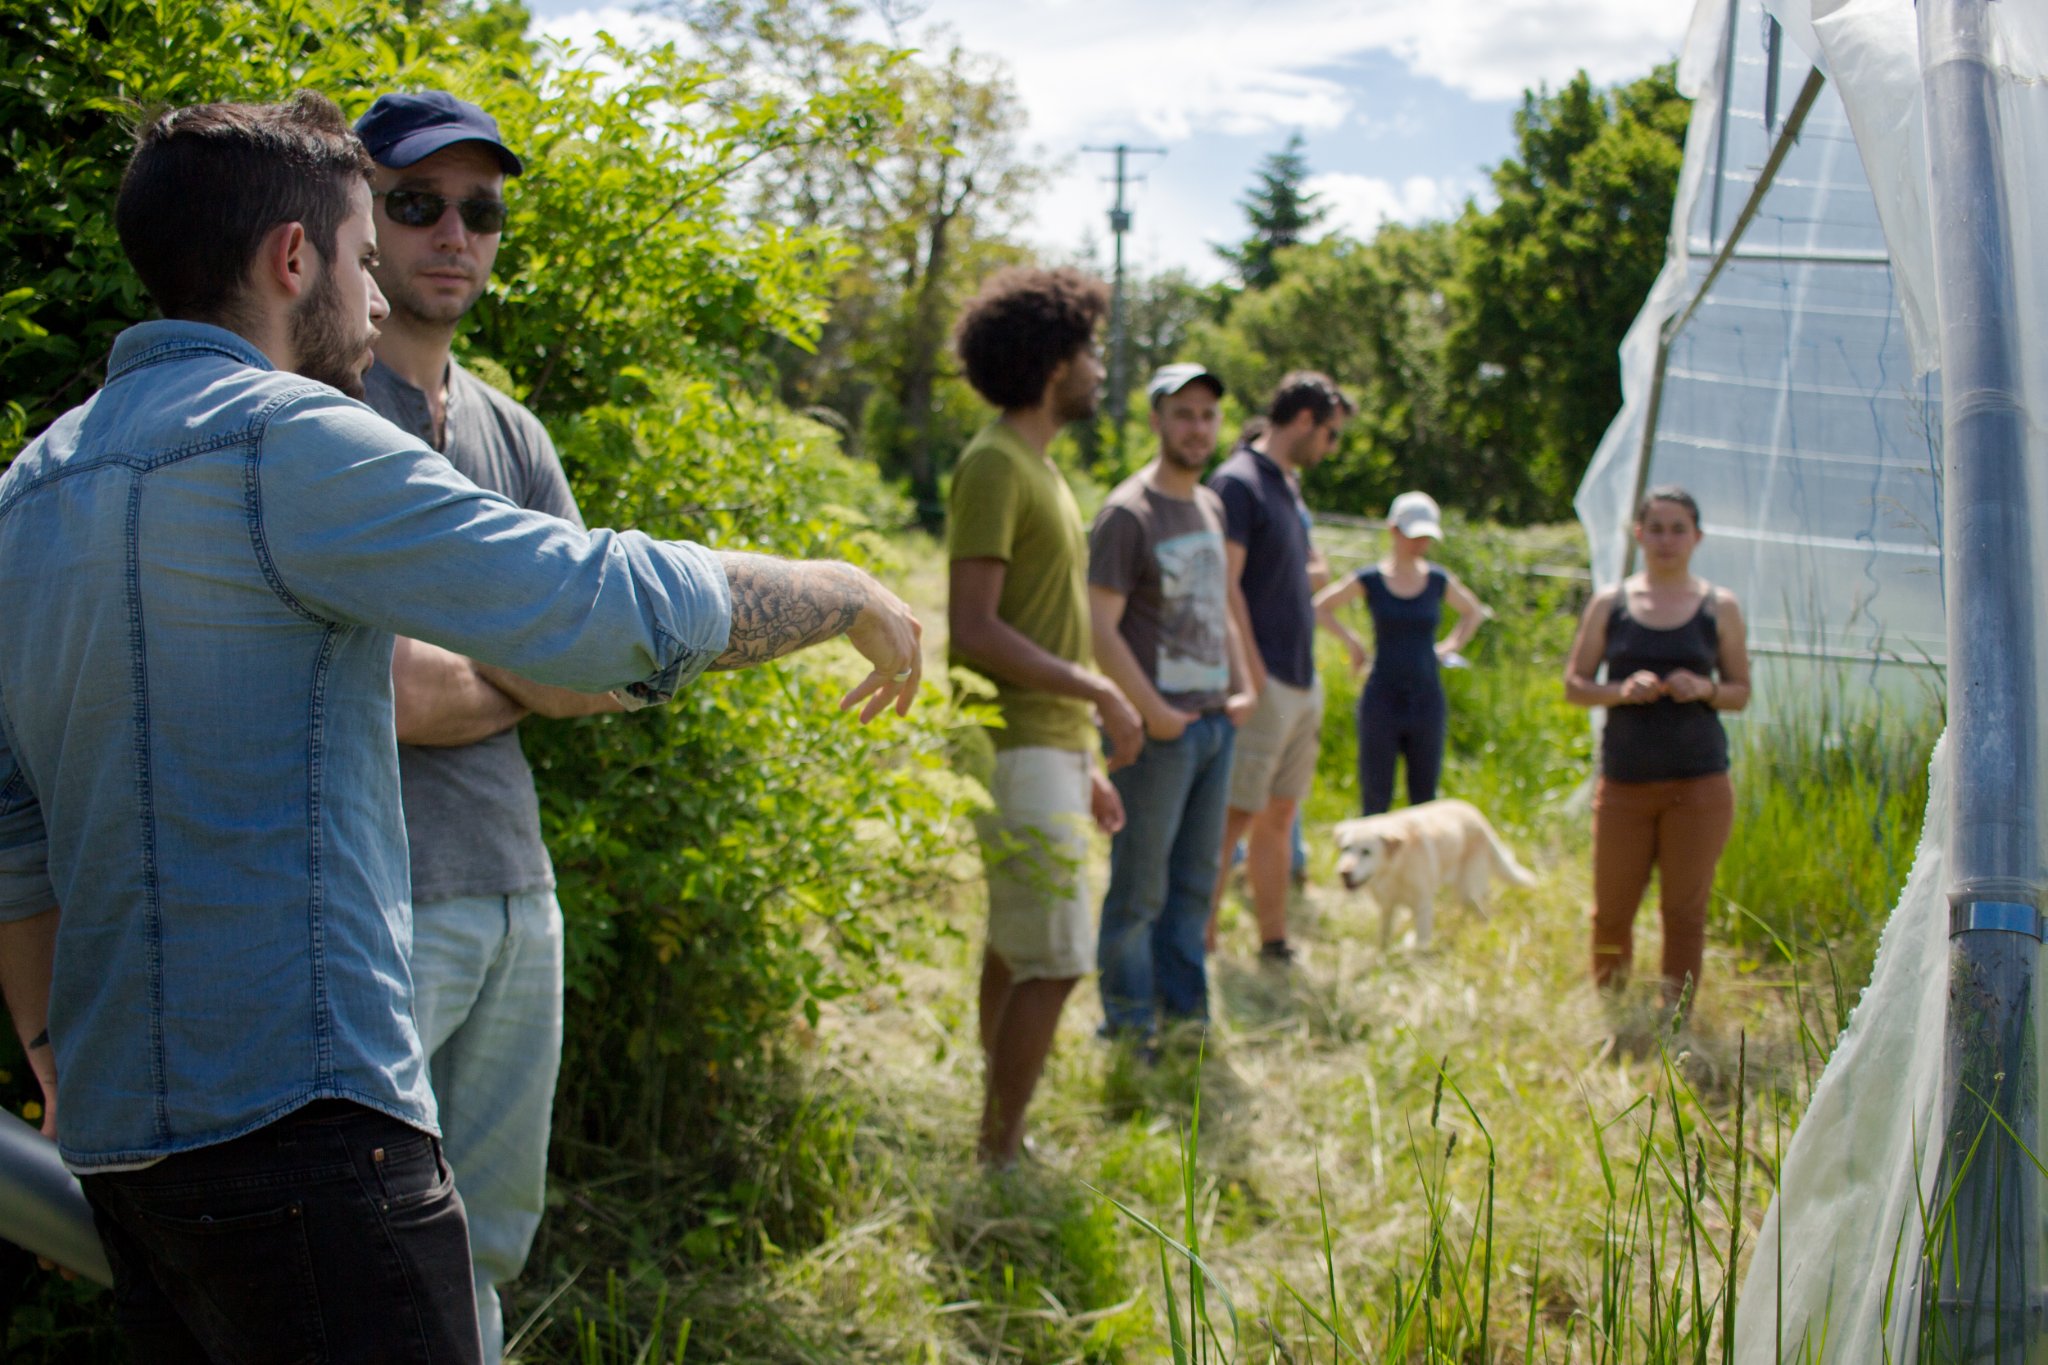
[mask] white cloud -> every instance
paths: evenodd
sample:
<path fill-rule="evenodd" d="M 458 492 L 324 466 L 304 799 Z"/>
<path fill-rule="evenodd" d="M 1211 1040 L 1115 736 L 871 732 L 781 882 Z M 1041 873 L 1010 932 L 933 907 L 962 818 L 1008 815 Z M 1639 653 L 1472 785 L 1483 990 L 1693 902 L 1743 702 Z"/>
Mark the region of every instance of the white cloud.
<path fill-rule="evenodd" d="M 1069 0 L 937 0 L 925 17 L 955 29 L 967 46 L 997 54 L 1013 69 L 1040 136 L 1058 139 L 1113 123 L 1173 140 L 1197 132 L 1336 127 L 1359 99 L 1340 77 L 1344 63 L 1375 53 L 1392 54 L 1412 71 L 1475 99 L 1507 99 L 1539 84 L 1559 85 L 1581 67 L 1602 83 L 1631 76 L 1675 55 L 1685 31 L 1692 0 L 1268 0 L 1255 8 L 1244 0 L 1123 0 L 1086 7 Z"/>
<path fill-rule="evenodd" d="M 1328 211 L 1323 227 L 1362 239 L 1370 238 L 1382 223 L 1389 221 L 1407 224 L 1452 217 L 1461 210 L 1466 199 L 1483 193 L 1484 183 L 1475 178 L 1437 178 L 1410 175 L 1397 183 L 1383 178 L 1347 173 L 1325 173 L 1310 177 L 1304 187 L 1319 197 Z"/>
<path fill-rule="evenodd" d="M 1434 131 L 1435 122 L 1472 100 L 1512 99 L 1531 86 L 1557 87 L 1582 68 L 1601 83 L 1632 77 L 1677 54 L 1694 0 L 1259 0 L 931 0 L 921 22 L 944 27 L 932 45 L 952 41 L 999 59 L 1011 75 L 1029 119 L 1024 144 L 1041 165 L 1070 157 L 1049 176 L 1029 215 L 1028 238 L 1045 248 L 1070 253 L 1091 238 L 1107 253 L 1102 159 L 1073 155 L 1084 145 L 1126 140 L 1167 147 L 1174 165 L 1138 194 L 1129 259 L 1147 269 L 1178 267 L 1212 278 L 1222 269 L 1209 244 L 1242 234 L 1236 201 L 1246 181 L 1241 157 L 1203 175 L 1223 139 L 1304 133 L 1374 148 L 1377 162 Z M 1348 232 L 1367 234 L 1384 218 L 1407 222 L 1455 212 L 1479 181 L 1410 175 L 1389 178 L 1339 172 L 1316 177 Z M 586 46 L 600 27 L 622 38 L 674 33 L 623 4 L 567 12 L 574 0 L 536 0 L 540 32 Z M 1445 147 L 1443 169 L 1466 172 L 1509 151 L 1504 118 L 1498 142 L 1462 156 Z M 1423 82 L 1404 84 L 1396 104 L 1364 75 L 1392 59 Z"/>

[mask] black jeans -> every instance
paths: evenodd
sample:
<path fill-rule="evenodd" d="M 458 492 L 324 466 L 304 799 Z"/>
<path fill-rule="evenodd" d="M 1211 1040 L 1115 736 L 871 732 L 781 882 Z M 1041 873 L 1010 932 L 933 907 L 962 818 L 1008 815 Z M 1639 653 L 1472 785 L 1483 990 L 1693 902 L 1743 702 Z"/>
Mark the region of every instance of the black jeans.
<path fill-rule="evenodd" d="M 379 1112 L 341 1101 L 319 1101 L 239 1139 L 166 1158 L 143 1170 L 86 1176 L 82 1181 L 115 1275 L 115 1312 L 137 1361 L 156 1365 L 295 1365 L 328 1362 L 374 1365 L 476 1365 L 480 1350 L 465 1217 L 437 1139 Z"/>
<path fill-rule="evenodd" d="M 1442 766 L 1447 724 L 1446 697 L 1440 687 L 1396 684 L 1375 687 L 1370 680 L 1357 702 L 1358 777 L 1363 815 L 1373 815 L 1390 810 L 1393 801 L 1396 758 L 1405 760 L 1408 796 L 1411 805 L 1435 799 Z"/>

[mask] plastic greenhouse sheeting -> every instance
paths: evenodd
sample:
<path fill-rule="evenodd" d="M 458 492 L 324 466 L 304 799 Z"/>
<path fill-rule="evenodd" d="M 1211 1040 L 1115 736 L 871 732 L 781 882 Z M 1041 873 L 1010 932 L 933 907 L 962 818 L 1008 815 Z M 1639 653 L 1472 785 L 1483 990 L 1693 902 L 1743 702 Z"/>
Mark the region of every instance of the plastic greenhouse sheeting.
<path fill-rule="evenodd" d="M 1848 1023 L 1783 1159 L 1776 1200 L 1760 1233 L 1738 1306 L 1735 1357 L 1746 1365 L 1778 1361 L 1915 1362 L 1923 1308 L 1923 1222 L 1942 1162 L 1941 1133 L 1949 983 L 1948 842 L 1952 803 L 1972 774 L 1952 771 L 1947 744 L 1935 759 L 1933 788 L 1916 864 L 1880 946 L 1872 980 Z M 1932 375 L 1941 365 L 1919 44 L 1913 0 L 1769 0 L 1791 45 L 1825 72 L 1854 137 L 1892 269 L 1902 327 L 1916 371 Z M 2005 231 L 2016 268 L 2012 300 L 2026 425 L 2027 516 L 2034 528 L 2043 526 L 2048 368 L 2043 362 L 2048 316 L 2048 217 L 2034 204 L 2048 175 L 2048 6 L 1996 2 L 1981 10 L 1991 32 L 2000 165 L 2009 200 Z M 2035 607 L 2035 677 L 2048 679 Z M 2036 1056 L 2047 1018 L 2036 1012 Z"/>
<path fill-rule="evenodd" d="M 1638 489 L 1677 482 L 1698 498 L 1707 535 L 1694 559 L 1697 573 L 1734 591 L 1743 603 L 1757 683 L 1755 712 L 1776 715 L 1868 696 L 1872 687 L 1916 705 L 1936 700 L 1945 648 L 1939 549 L 1938 384 L 1916 372 L 1875 201 L 1838 95 L 1824 84 L 1744 232 L 1736 226 L 1812 66 L 1807 53 L 1774 28 L 1757 0 L 1701 0 L 1680 65 L 1680 86 L 1695 100 L 1666 265 L 1622 349 L 1625 406 L 1599 446 L 1575 501 L 1591 540 L 1594 580 L 1603 587 L 1620 579 L 1632 545 L 1628 530 Z M 1733 253 L 1670 342 L 1658 391 L 1660 337 L 1689 307 L 1732 237 Z M 1654 391 L 1657 395 L 1655 437 L 1644 446 Z"/>

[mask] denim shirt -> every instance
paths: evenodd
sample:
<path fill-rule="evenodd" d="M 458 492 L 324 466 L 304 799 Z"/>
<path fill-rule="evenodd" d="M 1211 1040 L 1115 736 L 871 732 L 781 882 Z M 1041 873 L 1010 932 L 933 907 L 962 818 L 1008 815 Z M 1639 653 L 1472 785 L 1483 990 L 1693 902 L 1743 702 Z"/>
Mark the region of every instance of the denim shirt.
<path fill-rule="evenodd" d="M 129 328 L 114 345 L 106 387 L 49 427 L 0 476 L 0 921 L 62 907 L 48 1020 L 60 1079 L 60 1149 L 75 1170 L 113 1169 L 232 1139 L 320 1098 L 351 1099 L 433 1132 L 437 1120 L 413 1017 L 409 888 L 390 682 L 392 634 L 403 632 L 552 685 L 663 700 L 725 649 L 732 610 L 723 570 L 705 549 L 630 532 L 586 531 L 474 486 L 428 447 L 328 386 L 275 370 L 250 342 L 212 325 L 160 320 Z"/>

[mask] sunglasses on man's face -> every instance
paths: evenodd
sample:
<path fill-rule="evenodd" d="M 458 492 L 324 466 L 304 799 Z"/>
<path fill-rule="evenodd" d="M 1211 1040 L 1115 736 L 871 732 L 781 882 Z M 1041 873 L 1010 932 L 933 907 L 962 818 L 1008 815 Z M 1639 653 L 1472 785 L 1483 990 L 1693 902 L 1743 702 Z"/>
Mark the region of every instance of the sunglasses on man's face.
<path fill-rule="evenodd" d="M 439 194 L 417 190 L 393 189 L 382 193 L 386 214 L 395 222 L 406 227 L 427 228 L 439 222 L 451 203 L 457 208 L 464 227 L 472 233 L 491 234 L 500 232 L 505 225 L 508 209 L 504 201 L 493 198 L 482 198 L 451 200 Z"/>

